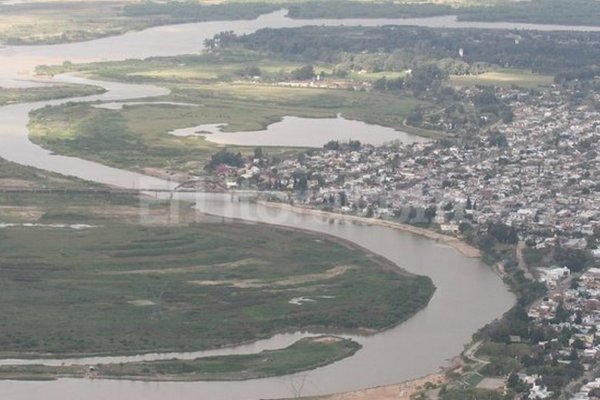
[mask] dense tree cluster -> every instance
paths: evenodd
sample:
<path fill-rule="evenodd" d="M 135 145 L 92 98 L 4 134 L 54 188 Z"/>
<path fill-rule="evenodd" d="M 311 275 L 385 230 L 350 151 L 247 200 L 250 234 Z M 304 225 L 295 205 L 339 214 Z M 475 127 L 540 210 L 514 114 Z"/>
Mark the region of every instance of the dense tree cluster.
<path fill-rule="evenodd" d="M 291 78 L 295 80 L 309 80 L 313 79 L 316 75 L 315 74 L 314 67 L 311 65 L 306 65 L 294 70 L 293 70 L 291 74 Z"/>
<path fill-rule="evenodd" d="M 453 8 L 446 5 L 440 5 L 429 3 L 403 3 L 381 2 L 346 1 L 344 0 L 329 0 L 321 1 L 299 2 L 295 4 L 288 5 L 289 16 L 293 18 L 304 18 L 308 19 L 315 18 L 398 18 L 425 17 L 447 15 L 453 13 Z"/>
<path fill-rule="evenodd" d="M 506 67 L 527 68 L 535 71 L 555 73 L 597 65 L 600 61 L 600 32 L 543 32 L 537 31 L 501 32 L 490 30 L 471 30 L 431 29 L 418 27 L 386 26 L 381 27 L 311 27 L 280 29 L 263 29 L 249 35 L 229 35 L 220 41 L 224 46 L 242 46 L 249 49 L 265 51 L 293 60 L 320 61 L 338 64 L 344 69 L 387 70 L 405 70 L 435 61 L 438 67 L 446 73 L 466 73 L 485 68 L 486 63 Z"/>
<path fill-rule="evenodd" d="M 211 21 L 228 20 L 249 19 L 256 18 L 260 15 L 274 11 L 280 8 L 275 4 L 270 4 L 262 2 L 250 3 L 233 3 L 201 4 L 189 1 L 177 1 L 159 2 L 145 1 L 133 4 L 126 5 L 123 10 L 124 15 L 130 17 L 138 17 L 169 18 L 169 22 L 173 22 L 173 19 L 181 21 Z"/>
<path fill-rule="evenodd" d="M 489 7 L 464 7 L 457 11 L 459 20 L 484 21 L 514 21 L 531 23 L 583 25 L 599 25 L 598 15 L 600 15 L 600 2 L 593 0 L 571 0 L 567 1 L 559 0 L 533 0 L 531 1 L 524 1 L 508 2 Z"/>
<path fill-rule="evenodd" d="M 541 0 L 501 3 L 494 6 L 475 6 L 453 7 L 448 5 L 427 3 L 410 3 L 386 1 L 376 2 L 330 0 L 286 2 L 290 17 L 308 19 L 315 18 L 398 18 L 427 17 L 447 15 L 457 15 L 460 20 L 483 21 L 512 21 L 538 23 L 584 25 L 598 25 L 597 17 L 600 13 L 600 3 L 594 0 L 571 0 L 567 2 L 560 0 Z M 278 9 L 280 5 L 258 1 L 246 3 L 230 3 L 204 4 L 194 1 L 145 1 L 124 7 L 124 16 L 179 19 L 185 21 L 237 19 L 249 19 Z M 18 6 L 24 8 L 28 4 Z"/>
<path fill-rule="evenodd" d="M 222 164 L 230 166 L 239 167 L 244 166 L 244 159 L 240 152 L 234 153 L 229 151 L 225 149 L 223 149 L 216 153 L 211 156 L 211 161 L 207 164 L 206 169 L 213 169 Z"/>

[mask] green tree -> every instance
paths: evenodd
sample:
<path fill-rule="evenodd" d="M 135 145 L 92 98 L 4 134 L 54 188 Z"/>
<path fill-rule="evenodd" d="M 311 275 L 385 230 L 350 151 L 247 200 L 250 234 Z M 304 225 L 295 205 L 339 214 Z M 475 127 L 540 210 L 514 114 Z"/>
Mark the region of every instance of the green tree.
<path fill-rule="evenodd" d="M 516 388 L 520 381 L 520 380 L 517 374 L 513 372 L 513 373 L 510 374 L 507 381 L 507 386 L 510 388 Z"/>
<path fill-rule="evenodd" d="M 591 257 L 588 251 L 579 249 L 571 249 L 559 247 L 555 251 L 554 259 L 558 263 L 569 268 L 573 272 L 578 272 L 584 269 L 591 261 Z"/>
<path fill-rule="evenodd" d="M 488 137 L 488 142 L 490 146 L 501 147 L 506 147 L 508 146 L 508 142 L 506 136 L 502 133 L 498 131 L 493 131 Z"/>
<path fill-rule="evenodd" d="M 348 205 L 347 196 L 344 190 L 343 190 L 339 192 L 340 204 L 343 207 Z"/>
<path fill-rule="evenodd" d="M 240 152 L 234 153 L 229 151 L 225 149 L 223 149 L 216 153 L 211 156 L 211 161 L 207 164 L 206 169 L 213 169 L 217 166 L 223 164 L 231 166 L 239 167 L 243 166 L 244 162 L 243 158 Z"/>
<path fill-rule="evenodd" d="M 315 76 L 314 67 L 311 65 L 306 65 L 292 71 L 291 75 L 292 79 L 297 80 L 309 80 L 314 78 Z"/>
<path fill-rule="evenodd" d="M 351 150 L 356 151 L 360 149 L 361 147 L 361 142 L 357 140 L 350 140 L 349 142 L 349 146 Z"/>
<path fill-rule="evenodd" d="M 340 145 L 339 141 L 335 140 L 332 140 L 328 142 L 323 146 L 325 150 L 338 150 L 340 149 Z"/>
<path fill-rule="evenodd" d="M 429 224 L 431 224 L 437 213 L 437 207 L 434 205 L 427 207 L 424 212 L 425 219 L 426 217 L 427 219 Z"/>

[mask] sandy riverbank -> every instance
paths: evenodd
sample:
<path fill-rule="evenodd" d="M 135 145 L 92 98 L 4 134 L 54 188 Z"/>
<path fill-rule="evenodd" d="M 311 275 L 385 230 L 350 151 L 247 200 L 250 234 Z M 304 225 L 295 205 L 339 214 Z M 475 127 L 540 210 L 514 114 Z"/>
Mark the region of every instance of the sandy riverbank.
<path fill-rule="evenodd" d="M 320 400 L 410 400 L 411 396 L 423 389 L 426 384 L 430 384 L 439 385 L 447 382 L 448 380 L 443 373 L 438 374 L 434 374 L 397 384 L 338 394 L 317 398 Z"/>
<path fill-rule="evenodd" d="M 408 232 L 438 241 L 456 249 L 464 255 L 471 258 L 476 258 L 481 256 L 480 251 L 471 245 L 453 236 L 443 234 L 426 229 L 406 224 L 378 219 L 361 217 L 318 210 L 281 203 L 269 202 L 260 202 L 267 207 L 277 208 L 304 214 L 308 214 L 318 216 L 325 218 L 331 218 L 367 224 L 383 226 Z"/>

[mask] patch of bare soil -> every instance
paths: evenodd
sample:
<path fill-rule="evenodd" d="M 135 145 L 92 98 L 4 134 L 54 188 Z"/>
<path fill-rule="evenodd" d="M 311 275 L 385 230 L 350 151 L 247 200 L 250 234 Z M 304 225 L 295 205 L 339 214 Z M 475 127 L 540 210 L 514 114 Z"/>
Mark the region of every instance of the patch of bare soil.
<path fill-rule="evenodd" d="M 212 280 L 194 281 L 190 282 L 194 284 L 210 286 L 215 285 L 221 285 L 239 288 L 258 288 L 280 286 L 289 286 L 302 284 L 330 279 L 341 275 L 345 273 L 350 269 L 355 267 L 347 266 L 336 266 L 322 273 L 309 274 L 296 276 L 276 281 L 268 281 L 255 279 L 233 280 L 220 280 L 216 281 Z"/>
<path fill-rule="evenodd" d="M 115 271 L 105 272 L 109 275 L 140 275 L 155 274 L 162 275 L 184 273 L 203 271 L 207 269 L 216 268 L 238 267 L 253 264 L 260 263 L 264 264 L 264 261 L 253 258 L 249 258 L 225 263 L 205 265 L 198 265 L 182 267 L 157 269 L 140 269 L 125 271 Z M 219 285 L 221 281 L 206 281 L 208 284 Z M 204 281 L 194 281 L 195 283 Z"/>

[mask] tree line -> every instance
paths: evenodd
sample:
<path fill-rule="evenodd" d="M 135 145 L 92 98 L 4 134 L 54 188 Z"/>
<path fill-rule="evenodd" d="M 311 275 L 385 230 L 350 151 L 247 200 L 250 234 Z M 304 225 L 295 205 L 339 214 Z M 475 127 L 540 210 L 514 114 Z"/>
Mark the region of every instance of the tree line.
<path fill-rule="evenodd" d="M 343 69 L 378 71 L 402 71 L 433 62 L 447 74 L 479 72 L 487 65 L 529 69 L 533 71 L 556 74 L 600 64 L 600 32 L 560 32 L 469 30 L 435 29 L 416 27 L 393 26 L 375 27 L 314 27 L 275 29 L 262 29 L 250 35 L 220 34 L 214 38 L 224 47 L 236 46 L 267 53 L 295 61 L 312 62 L 318 61 L 338 65 Z"/>

